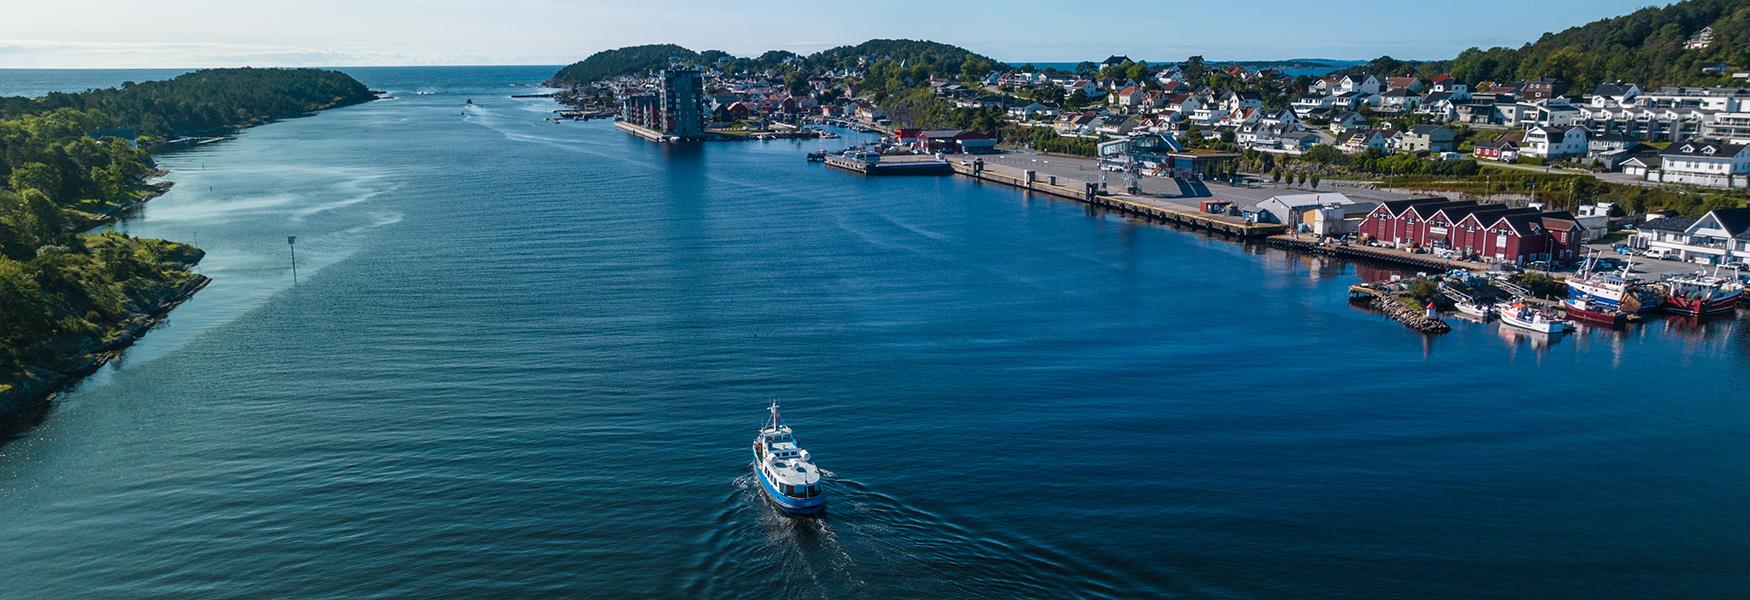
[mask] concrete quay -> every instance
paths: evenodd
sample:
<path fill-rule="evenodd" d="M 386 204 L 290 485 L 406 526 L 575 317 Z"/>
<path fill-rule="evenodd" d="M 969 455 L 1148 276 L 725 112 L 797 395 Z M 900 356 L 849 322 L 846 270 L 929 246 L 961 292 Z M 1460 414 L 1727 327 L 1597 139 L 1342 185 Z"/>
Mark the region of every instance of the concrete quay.
<path fill-rule="evenodd" d="M 1119 211 L 1135 216 L 1202 229 L 1240 239 L 1258 239 L 1285 232 L 1288 228 L 1284 225 L 1251 223 L 1242 217 L 1201 211 L 1196 201 L 1174 202 L 1159 198 L 1126 194 L 1113 194 L 1104 192 L 1099 182 L 1048 174 L 1042 175 L 1038 171 L 979 161 L 980 156 L 958 155 L 951 163 L 955 173 L 983 181 L 992 182 L 1078 201 Z"/>

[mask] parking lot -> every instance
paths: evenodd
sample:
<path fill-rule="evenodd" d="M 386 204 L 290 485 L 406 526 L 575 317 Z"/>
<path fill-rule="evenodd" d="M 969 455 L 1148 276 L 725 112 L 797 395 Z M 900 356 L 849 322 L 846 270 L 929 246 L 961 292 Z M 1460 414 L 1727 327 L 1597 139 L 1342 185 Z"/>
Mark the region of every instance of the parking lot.
<path fill-rule="evenodd" d="M 1619 265 L 1632 257 L 1631 274 L 1650 280 L 1658 280 L 1667 275 L 1693 273 L 1699 270 L 1713 271 L 1713 267 L 1674 259 L 1662 259 L 1644 256 L 1637 249 L 1632 256 L 1617 254 L 1611 244 L 1587 244 L 1586 249 L 1600 252 L 1603 258 L 1615 260 Z"/>

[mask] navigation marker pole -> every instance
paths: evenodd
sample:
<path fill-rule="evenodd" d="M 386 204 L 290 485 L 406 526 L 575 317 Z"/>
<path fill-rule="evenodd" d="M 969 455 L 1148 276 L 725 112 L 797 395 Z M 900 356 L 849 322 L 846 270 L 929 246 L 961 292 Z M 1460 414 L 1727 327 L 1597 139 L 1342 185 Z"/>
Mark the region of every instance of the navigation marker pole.
<path fill-rule="evenodd" d="M 290 247 L 292 272 L 294 279 L 294 286 L 297 285 L 298 281 L 296 266 L 295 245 L 296 236 L 288 236 L 287 238 L 289 249 Z"/>

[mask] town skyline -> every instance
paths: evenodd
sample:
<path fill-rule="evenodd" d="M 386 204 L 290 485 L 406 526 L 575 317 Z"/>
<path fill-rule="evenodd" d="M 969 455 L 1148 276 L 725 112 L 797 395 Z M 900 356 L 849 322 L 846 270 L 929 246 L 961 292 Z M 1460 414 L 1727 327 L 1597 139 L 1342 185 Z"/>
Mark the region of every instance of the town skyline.
<path fill-rule="evenodd" d="M 1648 3 L 1625 0 L 1586 2 L 1567 0 L 1531 5 L 1495 0 L 1467 3 L 1467 9 L 1491 15 L 1488 19 L 1454 19 L 1431 29 L 1425 24 L 1429 3 L 1369 6 L 1353 1 L 1310 12 L 1293 2 L 1271 0 L 1255 3 L 1242 13 L 1197 3 L 1110 2 L 1097 7 L 1067 7 L 1055 2 L 1017 2 L 996 14 L 983 7 L 898 2 L 893 10 L 851 19 L 819 5 L 783 2 L 760 14 L 723 13 L 691 0 L 632 10 L 620 5 L 585 2 L 444 0 L 411 12 L 393 2 L 315 3 L 272 2 L 242 7 L 206 0 L 147 6 L 94 0 L 22 6 L 0 28 L 0 68 L 189 68 L 238 66 L 546 65 L 567 63 L 600 50 L 649 43 L 674 43 L 698 50 L 717 49 L 745 56 L 776 49 L 808 53 L 873 38 L 927 39 L 958 45 L 1005 62 L 1074 62 L 1123 53 L 1139 60 L 1176 61 L 1196 54 L 1218 62 L 1299 59 L 1367 60 L 1383 55 L 1416 60 L 1444 60 L 1469 47 L 1520 46 L 1548 33 L 1636 10 Z M 1295 19 L 1259 19 L 1257 15 L 1296 10 Z M 1088 19 L 1064 19 L 1064 11 L 1087 10 Z M 287 24 L 273 32 L 260 31 L 259 22 Z M 136 27 L 139 22 L 159 23 L 149 31 Z M 1136 14 L 1117 21 L 1101 15 Z M 774 27 L 774 13 L 787 20 Z"/>

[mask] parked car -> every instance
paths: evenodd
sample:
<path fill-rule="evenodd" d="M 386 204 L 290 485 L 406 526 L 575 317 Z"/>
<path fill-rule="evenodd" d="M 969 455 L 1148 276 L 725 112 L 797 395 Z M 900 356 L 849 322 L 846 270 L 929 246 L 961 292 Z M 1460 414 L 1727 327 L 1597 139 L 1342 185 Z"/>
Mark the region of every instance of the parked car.
<path fill-rule="evenodd" d="M 1600 259 L 1595 262 L 1594 267 L 1597 270 L 1615 270 L 1621 268 L 1622 264 L 1616 260 L 1607 258 L 1605 259 Z"/>
<path fill-rule="evenodd" d="M 1734 261 L 1732 262 L 1728 262 L 1721 265 L 1724 268 L 1744 271 L 1747 267 L 1746 263 L 1739 261 Z"/>
<path fill-rule="evenodd" d="M 1631 255 L 1634 253 L 1632 248 L 1631 248 L 1626 245 L 1622 245 L 1618 245 L 1613 248 L 1617 254 L 1624 255 Z"/>
<path fill-rule="evenodd" d="M 1677 255 L 1666 249 L 1660 248 L 1654 248 L 1642 252 L 1642 256 L 1663 260 L 1673 260 L 1677 259 Z"/>

